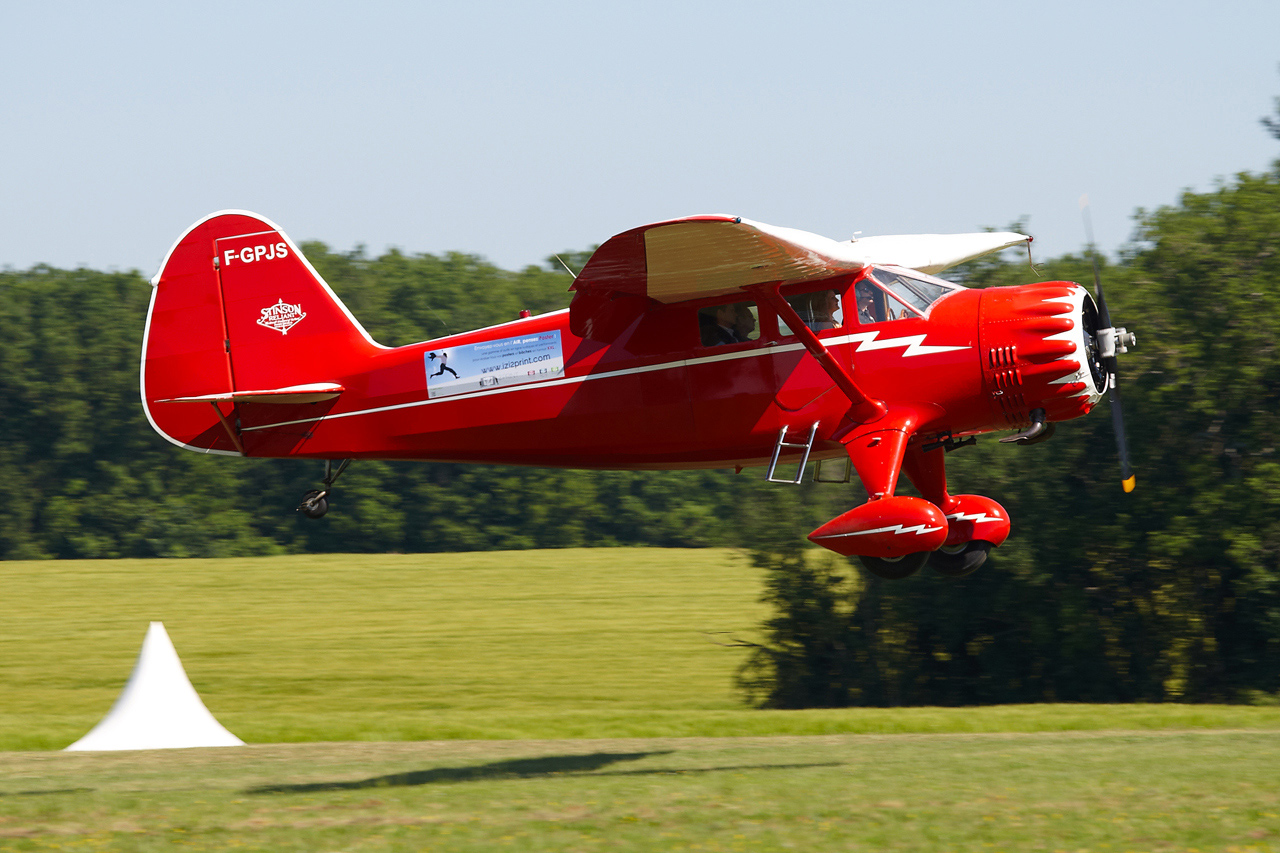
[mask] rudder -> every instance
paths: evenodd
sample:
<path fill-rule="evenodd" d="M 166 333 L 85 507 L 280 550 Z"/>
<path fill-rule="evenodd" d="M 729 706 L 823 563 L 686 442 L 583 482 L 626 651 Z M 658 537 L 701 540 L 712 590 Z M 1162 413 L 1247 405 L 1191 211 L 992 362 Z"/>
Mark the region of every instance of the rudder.
<path fill-rule="evenodd" d="M 141 387 L 144 408 L 153 427 L 174 444 L 205 452 L 241 454 L 245 450 L 230 428 L 235 413 L 232 401 L 213 405 L 188 402 L 194 397 L 208 398 L 341 381 L 356 370 L 365 357 L 380 349 L 301 254 L 296 245 L 272 222 L 250 213 L 224 210 L 196 223 L 176 241 L 154 279 L 142 354 Z"/>

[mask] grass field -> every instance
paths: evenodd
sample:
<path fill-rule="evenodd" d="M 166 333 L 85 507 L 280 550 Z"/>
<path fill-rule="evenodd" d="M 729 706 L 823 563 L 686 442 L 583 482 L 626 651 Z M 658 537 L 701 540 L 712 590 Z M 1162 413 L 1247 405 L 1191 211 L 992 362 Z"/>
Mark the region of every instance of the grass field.
<path fill-rule="evenodd" d="M 742 651 L 715 644 L 728 632 L 750 634 L 763 617 L 757 572 L 730 551 L 602 549 L 445 555 L 316 556 L 231 560 L 0 562 L 0 730 L 0 749 L 60 748 L 83 734 L 109 709 L 131 671 L 149 620 L 163 621 L 192 681 L 211 711 L 231 730 L 249 742 L 698 734 L 687 721 L 689 713 L 742 712 L 730 681 Z"/>
<path fill-rule="evenodd" d="M 744 707 L 731 682 L 743 651 L 720 644 L 729 635 L 753 637 L 763 616 L 758 572 L 733 552 L 605 549 L 495 554 L 340 556 L 204 561 L 0 562 L 0 754 L 0 850 L 669 850 L 1280 850 L 1280 708 L 1205 706 L 1067 706 L 759 711 Z M 252 745 L 245 748 L 90 754 L 54 752 L 87 732 L 110 707 L 128 676 L 150 619 L 163 621 L 197 690 L 219 720 Z"/>
<path fill-rule="evenodd" d="M 375 851 L 404 850 L 489 851 L 844 851 L 1274 851 L 1280 838 L 1280 739 L 1275 732 L 1183 732 L 948 735 L 850 735 L 807 737 L 305 744 L 143 753 L 0 753 L 0 850 L 44 851 L 157 850 Z"/>

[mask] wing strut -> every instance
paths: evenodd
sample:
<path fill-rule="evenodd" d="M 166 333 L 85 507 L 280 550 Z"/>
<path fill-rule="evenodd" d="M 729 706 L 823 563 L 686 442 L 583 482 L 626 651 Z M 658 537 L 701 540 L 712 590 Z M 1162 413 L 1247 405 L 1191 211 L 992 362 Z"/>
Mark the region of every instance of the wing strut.
<path fill-rule="evenodd" d="M 227 435 L 241 456 L 246 456 L 244 447 L 238 433 L 238 430 L 234 428 L 221 411 L 220 404 L 217 400 L 209 400 L 219 420 Z M 234 402 L 233 404 L 233 413 L 234 411 Z"/>
<path fill-rule="evenodd" d="M 750 289 L 775 310 L 851 403 L 849 417 L 857 423 L 866 423 L 877 420 L 886 414 L 887 408 L 883 402 L 869 397 L 857 385 L 850 374 L 831 353 L 780 293 L 780 282 L 769 285 Z"/>

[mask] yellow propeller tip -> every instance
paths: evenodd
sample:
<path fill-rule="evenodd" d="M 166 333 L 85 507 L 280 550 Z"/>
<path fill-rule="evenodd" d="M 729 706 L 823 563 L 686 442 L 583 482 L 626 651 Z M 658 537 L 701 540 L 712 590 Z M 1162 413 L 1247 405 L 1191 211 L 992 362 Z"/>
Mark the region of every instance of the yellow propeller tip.
<path fill-rule="evenodd" d="M 1135 487 L 1136 475 L 1134 475 L 1122 481 L 1122 485 L 1125 493 L 1129 493 L 1133 491 Z"/>

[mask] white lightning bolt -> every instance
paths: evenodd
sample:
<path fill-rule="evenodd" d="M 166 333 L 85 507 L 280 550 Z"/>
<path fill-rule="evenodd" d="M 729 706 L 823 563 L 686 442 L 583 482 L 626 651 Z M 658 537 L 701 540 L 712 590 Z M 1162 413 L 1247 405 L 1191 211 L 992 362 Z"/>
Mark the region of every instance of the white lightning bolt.
<path fill-rule="evenodd" d="M 944 346 L 922 345 L 927 335 L 923 334 L 878 340 L 879 330 L 872 331 L 857 333 L 835 339 L 834 343 L 857 343 L 858 347 L 854 352 L 870 351 L 902 347 L 906 347 L 902 357 L 932 354 L 972 348 L 968 346 Z"/>
<path fill-rule="evenodd" d="M 989 521 L 997 521 L 1001 520 L 999 516 L 989 516 L 984 512 L 967 515 L 961 512 L 945 516 L 950 521 L 972 521 L 976 524 L 983 523 Z"/>
<path fill-rule="evenodd" d="M 944 529 L 940 527 L 930 527 L 923 523 L 910 527 L 900 524 L 873 529 L 837 534 L 831 534 L 818 538 L 836 538 L 867 535 L 888 532 L 892 532 L 898 535 L 913 533 L 917 535 L 922 535 Z"/>

